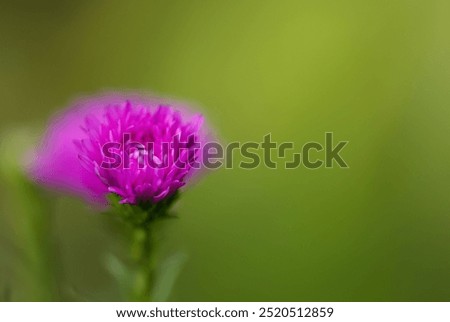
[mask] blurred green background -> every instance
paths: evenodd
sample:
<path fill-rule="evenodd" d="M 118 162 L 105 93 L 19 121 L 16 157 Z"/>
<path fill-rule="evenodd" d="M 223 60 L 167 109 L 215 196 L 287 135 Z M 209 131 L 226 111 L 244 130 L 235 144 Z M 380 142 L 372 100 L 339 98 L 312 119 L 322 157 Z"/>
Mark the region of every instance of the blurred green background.
<path fill-rule="evenodd" d="M 254 170 L 222 169 L 205 177 L 183 195 L 176 207 L 180 219 L 164 223 L 162 253 L 168 257 L 180 249 L 189 256 L 168 300 L 175 301 L 450 301 L 450 168 L 450 104 L 450 2 L 445 0 L 353 1 L 24 1 L 0 1 L 0 123 L 3 147 L 8 143 L 10 133 L 20 131 L 24 145 L 36 138 L 26 131 L 42 131 L 49 117 L 75 97 L 110 89 L 144 90 L 198 104 L 223 142 L 260 140 L 271 131 L 274 141 L 294 141 L 298 149 L 309 140 L 324 142 L 324 132 L 333 131 L 336 139 L 351 141 L 341 154 L 351 169 L 292 170 L 259 168 Z M 0 289 L 5 299 L 20 300 L 52 299 L 41 294 L 51 279 L 63 300 L 120 300 L 119 290 L 104 264 L 106 253 L 124 254 L 120 238 L 110 230 L 107 216 L 99 215 L 76 198 L 46 192 L 52 207 L 41 210 L 35 189 L 17 182 L 6 164 L 0 184 Z M 27 231 L 33 224 L 43 227 L 40 234 L 31 238 Z M 54 262 L 55 272 L 41 272 L 40 263 Z M 40 217 L 28 217 L 31 209 L 40 208 Z M 31 196 L 26 205 L 19 198 L 24 191 Z M 3 149 L 3 160 L 13 152 Z M 51 253 L 42 253 L 49 242 Z"/>

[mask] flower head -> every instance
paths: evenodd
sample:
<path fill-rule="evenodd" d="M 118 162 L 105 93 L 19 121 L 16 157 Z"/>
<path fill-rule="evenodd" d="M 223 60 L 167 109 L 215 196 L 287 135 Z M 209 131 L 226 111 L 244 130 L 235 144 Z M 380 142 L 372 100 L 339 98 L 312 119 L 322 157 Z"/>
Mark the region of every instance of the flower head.
<path fill-rule="evenodd" d="M 173 195 L 201 167 L 201 147 L 206 141 L 202 115 L 191 115 L 183 108 L 132 95 L 108 95 L 97 98 L 92 98 L 77 103 L 54 120 L 44 138 L 43 144 L 37 149 L 32 167 L 32 175 L 37 181 L 55 188 L 62 188 L 81 195 L 89 200 L 104 203 L 108 193 L 115 193 L 120 197 L 121 203 L 138 204 L 142 202 L 156 203 Z"/>

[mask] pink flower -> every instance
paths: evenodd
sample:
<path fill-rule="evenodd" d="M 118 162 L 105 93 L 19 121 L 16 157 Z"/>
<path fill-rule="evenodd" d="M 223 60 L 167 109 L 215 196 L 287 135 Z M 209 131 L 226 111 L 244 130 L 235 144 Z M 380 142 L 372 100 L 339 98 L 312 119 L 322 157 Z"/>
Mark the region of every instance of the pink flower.
<path fill-rule="evenodd" d="M 174 194 L 180 187 L 184 186 L 189 179 L 201 166 L 202 157 L 201 148 L 206 142 L 202 115 L 190 115 L 186 109 L 135 95 L 108 94 L 104 96 L 89 98 L 78 102 L 57 116 L 51 123 L 40 146 L 35 151 L 30 174 L 38 182 L 55 189 L 61 189 L 80 195 L 86 199 L 98 203 L 106 203 L 106 194 L 114 193 L 121 197 L 121 203 L 138 204 L 142 202 L 156 203 Z"/>

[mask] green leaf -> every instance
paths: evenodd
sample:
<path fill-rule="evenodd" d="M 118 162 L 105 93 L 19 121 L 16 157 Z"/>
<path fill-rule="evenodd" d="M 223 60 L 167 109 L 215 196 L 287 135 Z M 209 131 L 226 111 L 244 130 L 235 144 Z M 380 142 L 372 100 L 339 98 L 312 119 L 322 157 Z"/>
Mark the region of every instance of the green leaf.
<path fill-rule="evenodd" d="M 105 266 L 107 270 L 116 281 L 124 298 L 125 298 L 125 295 L 130 293 L 130 289 L 132 284 L 132 278 L 133 274 L 123 262 L 118 258 L 114 254 L 108 253 L 104 258 Z"/>
<path fill-rule="evenodd" d="M 188 257 L 186 253 L 178 252 L 165 260 L 158 270 L 156 279 L 155 284 L 152 291 L 153 297 L 153 301 L 167 301 L 172 291 L 174 285 Z"/>

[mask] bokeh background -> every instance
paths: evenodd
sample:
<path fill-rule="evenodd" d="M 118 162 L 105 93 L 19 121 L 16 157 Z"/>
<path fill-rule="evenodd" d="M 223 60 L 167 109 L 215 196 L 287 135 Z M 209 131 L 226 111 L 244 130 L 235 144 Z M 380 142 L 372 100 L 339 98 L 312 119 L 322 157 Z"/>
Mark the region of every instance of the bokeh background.
<path fill-rule="evenodd" d="M 188 257 L 167 300 L 176 301 L 450 301 L 450 145 L 449 140 L 450 118 L 450 2 L 445 0 L 337 1 L 14 1 L 0 1 L 0 124 L 2 144 L 0 210 L 0 297 L 6 300 L 121 300 L 120 292 L 108 267 L 109 254 L 125 255 L 120 239 L 109 226 L 109 217 L 98 214 L 77 198 L 37 189 L 24 181 L 15 157 L 42 132 L 49 117 L 76 97 L 106 90 L 140 90 L 187 101 L 199 105 L 223 142 L 257 140 L 270 132 L 275 141 L 293 141 L 298 148 L 309 140 L 324 142 L 324 132 L 333 131 L 336 139 L 350 141 L 342 154 L 351 169 L 286 170 L 261 167 L 255 170 L 223 169 L 211 173 L 185 193 L 175 208 L 179 219 L 162 224 L 163 239 L 161 251 L 166 258 L 180 251 Z"/>

